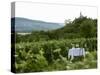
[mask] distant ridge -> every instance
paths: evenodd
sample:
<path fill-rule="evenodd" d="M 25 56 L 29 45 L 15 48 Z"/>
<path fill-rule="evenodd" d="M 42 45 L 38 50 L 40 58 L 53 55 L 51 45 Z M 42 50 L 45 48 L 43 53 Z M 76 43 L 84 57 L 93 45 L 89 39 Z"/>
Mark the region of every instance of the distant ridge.
<path fill-rule="evenodd" d="M 18 32 L 27 32 L 38 31 L 43 30 L 44 31 L 53 30 L 63 27 L 63 22 L 62 24 L 60 23 L 44 22 L 46 21 L 35 20 L 27 19 L 28 18 L 14 17 L 16 18 L 11 18 L 11 24 L 12 30 L 14 30 L 13 27 L 15 24 L 15 31 Z"/>

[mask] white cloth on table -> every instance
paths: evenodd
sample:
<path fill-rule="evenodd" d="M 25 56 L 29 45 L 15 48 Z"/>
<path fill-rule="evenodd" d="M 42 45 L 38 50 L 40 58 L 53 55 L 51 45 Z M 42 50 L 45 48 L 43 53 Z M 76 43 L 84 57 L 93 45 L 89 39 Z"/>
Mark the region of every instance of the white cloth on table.
<path fill-rule="evenodd" d="M 71 55 L 71 59 L 73 59 L 75 55 L 76 56 L 85 56 L 85 49 L 83 48 L 76 48 L 72 47 L 74 48 L 69 49 L 68 56 L 69 58 Z"/>

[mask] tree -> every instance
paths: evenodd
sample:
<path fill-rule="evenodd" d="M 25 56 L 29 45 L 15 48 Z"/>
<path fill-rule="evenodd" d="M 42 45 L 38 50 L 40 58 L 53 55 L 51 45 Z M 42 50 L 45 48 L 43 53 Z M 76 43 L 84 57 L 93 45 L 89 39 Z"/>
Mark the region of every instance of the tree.
<path fill-rule="evenodd" d="M 95 29 L 95 24 L 93 20 L 89 19 L 88 19 L 84 21 L 83 21 L 80 26 L 80 33 L 82 37 L 88 38 L 93 37 L 96 32 L 94 31 Z"/>

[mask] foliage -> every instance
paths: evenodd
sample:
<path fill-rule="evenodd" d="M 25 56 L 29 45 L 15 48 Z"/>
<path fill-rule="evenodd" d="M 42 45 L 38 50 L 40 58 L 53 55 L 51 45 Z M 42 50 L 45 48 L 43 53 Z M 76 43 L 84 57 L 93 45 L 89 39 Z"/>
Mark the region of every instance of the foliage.
<path fill-rule="evenodd" d="M 85 17 L 79 18 L 81 17 L 77 18 L 71 22 L 68 23 L 66 22 L 64 27 L 55 30 L 49 31 L 34 31 L 30 34 L 24 35 L 20 35 L 16 33 L 16 39 L 15 50 L 16 48 L 15 57 L 15 66 L 16 72 L 32 72 L 49 71 L 66 70 L 84 69 L 96 68 L 97 66 L 97 21 L 98 20 Z M 86 53 L 86 57 L 83 59 L 84 58 L 80 58 L 83 60 L 78 59 L 73 61 L 70 61 L 68 58 L 68 51 L 71 47 L 74 43 L 74 45 L 78 43 L 81 48 L 85 48 Z"/>
<path fill-rule="evenodd" d="M 91 43 L 95 43 L 96 44 L 95 42 L 97 41 L 96 38 L 84 39 L 86 38 L 81 38 L 79 39 L 69 39 L 57 40 L 45 41 L 41 42 L 43 41 L 35 42 L 21 42 L 16 44 L 16 54 L 15 56 L 16 62 L 15 64 L 16 72 L 33 72 L 48 71 L 65 70 L 82 69 L 96 68 L 97 66 L 96 62 L 97 58 L 96 59 L 97 52 L 96 50 L 97 46 L 93 44 L 91 47 Z M 80 60 L 73 62 L 70 61 L 67 56 L 69 54 L 67 54 L 70 47 L 72 43 L 75 44 L 79 44 L 81 48 L 82 47 L 85 47 L 86 51 L 86 56 L 84 60 Z"/>

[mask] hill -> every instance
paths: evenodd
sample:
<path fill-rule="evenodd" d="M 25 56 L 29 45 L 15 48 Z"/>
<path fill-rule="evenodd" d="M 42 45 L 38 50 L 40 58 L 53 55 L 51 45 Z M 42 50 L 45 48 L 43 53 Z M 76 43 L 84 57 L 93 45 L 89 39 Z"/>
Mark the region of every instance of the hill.
<path fill-rule="evenodd" d="M 44 21 L 36 20 L 26 19 L 28 18 L 14 17 L 16 18 L 12 18 L 11 21 L 12 30 L 14 30 L 13 27 L 15 26 L 15 31 L 18 32 L 26 32 L 39 31 L 43 30 L 44 31 L 53 30 L 63 27 L 63 24 L 59 23 L 46 22 Z"/>

